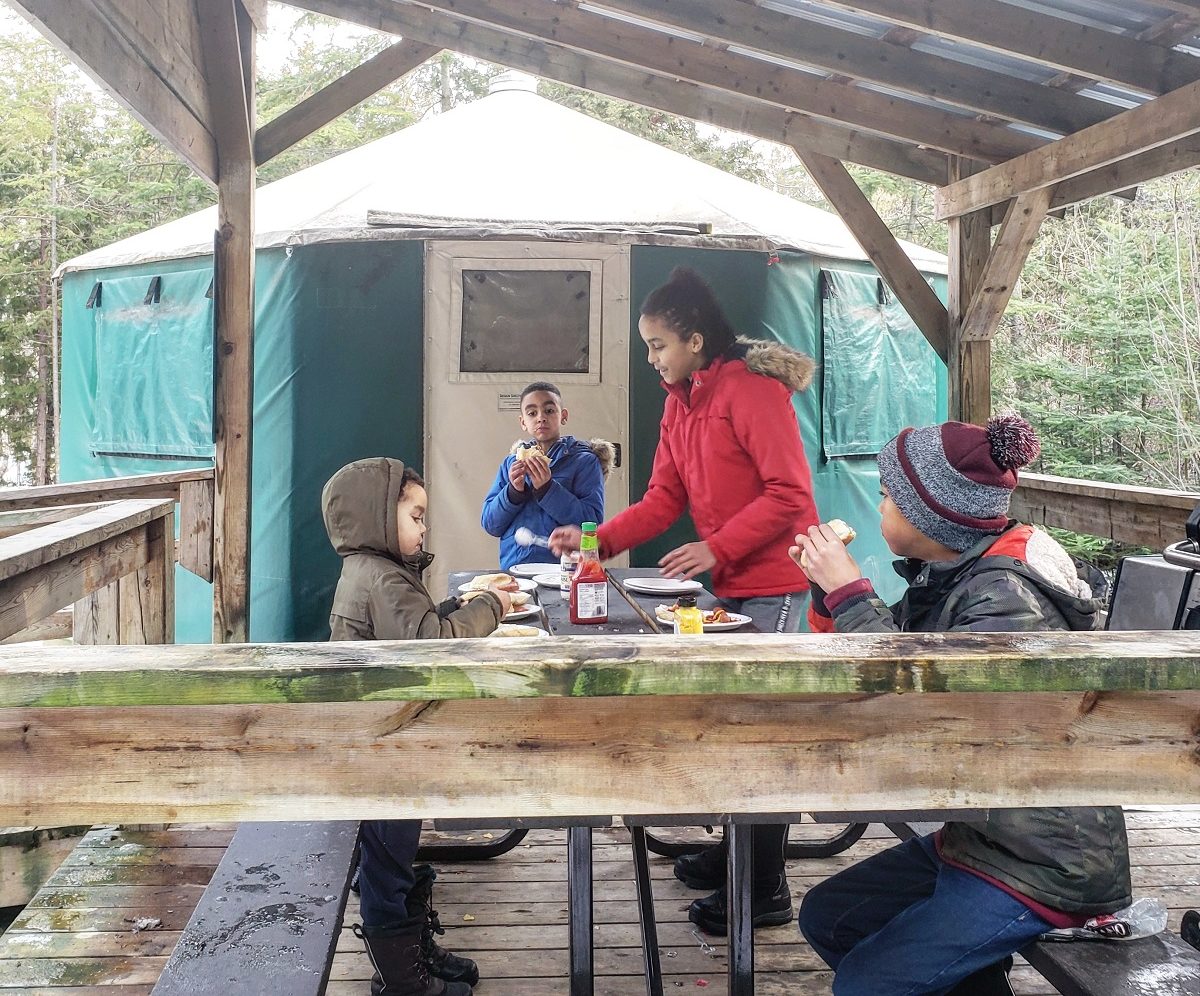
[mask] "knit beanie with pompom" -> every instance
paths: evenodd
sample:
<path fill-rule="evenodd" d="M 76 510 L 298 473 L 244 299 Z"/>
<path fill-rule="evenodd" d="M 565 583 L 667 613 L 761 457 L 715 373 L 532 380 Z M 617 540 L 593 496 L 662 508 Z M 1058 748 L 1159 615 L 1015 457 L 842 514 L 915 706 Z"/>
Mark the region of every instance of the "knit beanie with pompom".
<path fill-rule="evenodd" d="M 1017 471 L 1032 462 L 1041 451 L 1034 429 L 1016 414 L 992 417 L 984 427 L 953 421 L 934 426 L 907 428 L 885 446 L 878 459 L 881 482 L 904 517 L 924 535 L 959 553 L 972 547 L 985 536 L 1001 533 L 1007 526 L 1010 498 L 1017 485 Z"/>

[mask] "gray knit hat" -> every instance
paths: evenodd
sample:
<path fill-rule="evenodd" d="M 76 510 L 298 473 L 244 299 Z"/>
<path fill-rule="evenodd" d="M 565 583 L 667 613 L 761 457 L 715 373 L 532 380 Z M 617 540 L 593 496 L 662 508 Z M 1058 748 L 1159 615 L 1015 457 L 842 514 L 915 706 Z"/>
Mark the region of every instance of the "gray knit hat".
<path fill-rule="evenodd" d="M 965 551 L 987 535 L 1000 534 L 1007 526 L 1010 497 L 1017 484 L 1017 469 L 1029 465 L 1041 450 L 1033 427 L 1016 415 L 992 417 L 984 427 L 954 421 L 935 426 L 907 428 L 885 446 L 878 459 L 881 482 L 904 517 L 925 535 L 952 550 Z"/>

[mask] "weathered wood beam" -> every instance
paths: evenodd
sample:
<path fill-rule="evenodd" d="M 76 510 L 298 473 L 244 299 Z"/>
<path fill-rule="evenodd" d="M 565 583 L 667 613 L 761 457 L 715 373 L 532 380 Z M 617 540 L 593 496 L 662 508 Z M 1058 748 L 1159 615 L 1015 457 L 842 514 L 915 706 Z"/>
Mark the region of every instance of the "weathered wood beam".
<path fill-rule="evenodd" d="M 869 81 L 983 113 L 1032 124 L 1061 134 L 1076 131 L 1114 115 L 1118 108 L 1066 91 L 1053 91 L 1040 84 L 922 52 L 888 38 L 878 39 L 752 4 L 713 4 L 697 0 L 603 0 L 602 7 L 650 20 L 666 27 L 698 34 L 719 43 L 735 45 L 851 78 Z"/>
<path fill-rule="evenodd" d="M 555 45 L 510 35 L 477 25 L 462 23 L 428 11 L 417 35 L 409 18 L 401 24 L 387 5 L 369 11 L 359 8 L 349 11 L 326 0 L 293 0 L 291 5 L 344 18 L 381 31 L 418 37 L 430 44 L 526 71 L 555 81 L 782 144 L 801 144 L 823 154 L 932 184 L 943 183 L 945 175 L 944 155 L 758 102 L 723 91 L 633 69 L 620 63 L 593 57 Z"/>
<path fill-rule="evenodd" d="M 214 642 L 245 642 L 249 637 L 249 608 L 252 448 L 254 311 L 254 216 L 255 168 L 253 154 L 253 26 L 237 0 L 216 0 L 198 7 L 207 76 L 211 89 L 218 154 L 218 224 L 214 252 L 214 328 L 216 340 L 215 400 L 214 591 Z M 251 63 L 244 61 L 248 49 Z"/>
<path fill-rule="evenodd" d="M 178 498 L 182 486 L 189 482 L 212 481 L 213 469 L 202 469 L 155 474 L 135 475 L 117 478 L 97 479 L 45 486 L 0 489 L 0 512 L 21 509 L 56 508 L 65 505 L 78 505 L 135 498 Z"/>
<path fill-rule="evenodd" d="M 556 816 L 611 813 L 848 811 L 1006 806 L 1183 803 L 1200 795 L 1195 717 L 1200 708 L 1200 648 L 1183 633 L 1123 634 L 1043 633 L 1014 636 L 974 634 L 696 640 L 680 653 L 657 638 L 536 641 L 479 641 L 246 647 L 72 648 L 31 667 L 36 648 L 5 648 L 0 698 L 11 702 L 19 675 L 45 678 L 44 705 L 0 708 L 0 747 L 5 757 L 0 820 L 17 826 L 55 822 Z M 90 662 L 117 699 L 152 698 L 174 681 L 177 705 L 86 705 L 102 685 L 80 699 L 58 675 L 76 659 Z M 229 693 L 265 701 L 228 706 L 198 704 Z M 141 662 L 115 677 L 105 661 Z M 424 663 L 405 672 L 404 659 L 412 650 Z M 823 687 L 836 691 L 793 693 L 783 689 Z M 1042 690 L 1001 691 L 1007 683 Z M 270 671 L 275 684 L 254 681 Z M 204 676 L 183 662 L 189 654 Z M 634 694 L 639 685 L 662 693 Z"/>
<path fill-rule="evenodd" d="M 1094 79 L 1120 84 L 1150 94 L 1164 94 L 1200 79 L 1200 59 L 1120 34 L 1020 7 L 983 0 L 947 3 L 942 0 L 829 0 L 837 6 L 864 13 L 928 33 L 1019 56 Z"/>
<path fill-rule="evenodd" d="M 917 144 L 991 162 L 1003 161 L 1042 144 L 1041 140 L 1000 125 L 946 112 L 871 90 L 832 83 L 747 56 L 709 46 L 549 0 L 432 0 L 419 6 L 387 0 L 301 0 L 296 5 L 347 18 L 386 17 L 396 32 L 426 41 L 459 51 L 472 26 L 522 38 L 550 42 L 576 51 L 617 61 L 631 67 L 728 91 L 750 99 Z M 426 8 L 442 11 L 449 24 L 436 21 Z M 435 27 L 446 33 L 433 37 Z"/>
<path fill-rule="evenodd" d="M 69 5 L 56 0 L 13 0 L 14 8 L 153 134 L 208 181 L 215 183 L 217 174 L 216 145 L 207 122 L 199 119 L 101 14 L 93 0 L 74 0 Z"/>
<path fill-rule="evenodd" d="M 991 340 L 965 341 L 962 337 L 962 327 L 972 298 L 981 281 L 991 247 L 992 210 L 985 209 L 950 219 L 948 226 L 948 300 L 949 325 L 948 374 L 948 414 L 951 419 L 983 425 L 991 414 Z M 970 174 L 974 166 L 967 162 L 952 159 L 947 177 L 953 181 Z"/>
<path fill-rule="evenodd" d="M 1180 141 L 1200 132 L 1200 82 L 1196 82 L 1086 129 L 996 166 L 948 185 L 935 193 L 936 217 L 941 220 L 990 206 L 1026 192 L 1055 184 L 1129 158 L 1163 145 Z"/>
<path fill-rule="evenodd" d="M 850 230 L 919 329 L 944 361 L 948 356 L 948 318 L 946 309 L 927 280 L 912 261 L 843 165 L 835 160 L 797 148 L 796 153 L 810 175 Z"/>
<path fill-rule="evenodd" d="M 959 329 L 960 339 L 965 342 L 990 340 L 995 333 L 1048 210 L 1053 189 L 1046 187 L 1019 196 L 1010 204 Z"/>
<path fill-rule="evenodd" d="M 254 147 L 256 165 L 261 165 L 300 141 L 437 54 L 438 48 L 405 39 L 394 44 L 259 128 L 255 136 Z"/>
<path fill-rule="evenodd" d="M 1141 184 L 1187 169 L 1200 166 L 1200 137 L 1193 137 L 1159 147 L 1062 182 L 1055 187 L 1051 203 L 1052 211 L 1109 193 L 1117 194 L 1128 193 Z"/>
<path fill-rule="evenodd" d="M 1161 550 L 1183 538 L 1183 526 L 1189 514 L 1200 502 L 1200 493 L 1137 487 L 1022 472 L 1013 500 L 1011 514 L 1022 521 L 1037 525 L 1058 527 L 1123 543 Z"/>

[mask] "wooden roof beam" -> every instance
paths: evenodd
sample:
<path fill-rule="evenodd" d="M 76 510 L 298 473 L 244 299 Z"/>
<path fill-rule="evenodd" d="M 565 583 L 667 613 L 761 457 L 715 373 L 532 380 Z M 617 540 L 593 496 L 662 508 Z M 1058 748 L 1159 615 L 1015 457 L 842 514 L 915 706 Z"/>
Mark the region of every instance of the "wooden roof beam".
<path fill-rule="evenodd" d="M 347 111 L 397 80 L 438 53 L 438 48 L 407 39 L 394 44 L 281 114 L 257 130 L 254 143 L 256 165 L 261 165 L 302 140 Z"/>
<path fill-rule="evenodd" d="M 422 0 L 422 4 L 452 16 L 613 60 L 641 69 L 728 91 L 752 99 L 925 146 L 987 162 L 1001 161 L 1043 144 L 1041 140 L 995 123 L 979 121 L 968 115 L 958 115 L 873 90 L 839 84 L 746 55 L 721 50 L 674 35 L 549 0 Z M 412 4 L 383 0 L 364 0 L 402 9 L 415 9 Z"/>
<path fill-rule="evenodd" d="M 1155 95 L 1168 92 L 1200 78 L 1200 59 L 1118 33 L 990 0 L 971 2 L 936 0 L 822 0 L 833 5 L 962 42 L 1015 55 L 1098 80 L 1104 80 Z"/>
<path fill-rule="evenodd" d="M 69 5 L 57 0 L 12 0 L 17 11 L 170 149 L 183 158 L 202 178 L 215 185 L 217 175 L 216 146 L 207 121 L 201 120 L 165 82 L 121 33 L 116 30 L 94 0 L 73 0 Z"/>
<path fill-rule="evenodd" d="M 367 27 L 420 40 L 431 45 L 518 69 L 555 81 L 782 144 L 800 144 L 822 154 L 932 184 L 944 183 L 946 161 L 943 155 L 848 127 L 823 121 L 723 91 L 632 68 L 607 59 L 596 58 L 549 43 L 458 20 L 427 10 L 421 11 L 395 3 L 334 0 L 288 0 L 292 6 L 346 19 Z"/>
<path fill-rule="evenodd" d="M 947 185 L 935 193 L 936 217 L 941 220 L 979 210 L 1029 191 L 1053 185 L 1129 159 L 1161 146 L 1181 141 L 1200 132 L 1200 82 L 1196 82 L 1079 132 L 997 166 Z"/>
<path fill-rule="evenodd" d="M 601 6 L 671 27 L 821 69 L 843 76 L 872 82 L 983 113 L 1026 123 L 1063 134 L 1076 131 L 1120 112 L 1115 106 L 1067 92 L 1049 90 L 1040 84 L 911 49 L 908 42 L 875 38 L 754 5 L 737 3 L 716 5 L 700 0 L 597 0 Z M 896 27 L 897 39 L 919 35 L 912 29 Z"/>
<path fill-rule="evenodd" d="M 948 349 L 948 312 L 924 276 L 917 268 L 842 163 L 797 146 L 796 153 L 807 170 L 873 263 L 919 329 L 945 362 Z"/>
<path fill-rule="evenodd" d="M 1200 166 L 1200 135 L 1162 146 L 1060 183 L 1055 188 L 1051 203 L 1053 211 L 1106 194 L 1132 196 L 1132 190 L 1141 184 L 1187 169 Z"/>

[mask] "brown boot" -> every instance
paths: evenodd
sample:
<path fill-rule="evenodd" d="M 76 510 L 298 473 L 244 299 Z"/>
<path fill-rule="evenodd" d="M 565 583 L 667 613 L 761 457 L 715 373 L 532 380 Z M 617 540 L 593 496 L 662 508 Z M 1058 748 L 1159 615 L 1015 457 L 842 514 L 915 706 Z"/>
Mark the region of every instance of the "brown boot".
<path fill-rule="evenodd" d="M 431 976 L 421 954 L 424 917 L 413 917 L 394 928 L 365 928 L 358 925 L 353 926 L 354 934 L 363 940 L 375 971 L 371 986 L 371 996 L 471 996 L 471 986 L 460 982 L 447 983 Z"/>
<path fill-rule="evenodd" d="M 443 935 L 445 931 L 433 906 L 432 893 L 436 873 L 432 865 L 426 864 L 414 864 L 415 884 L 407 895 L 406 906 L 410 917 L 424 917 L 425 926 L 422 937 L 422 957 L 431 975 L 447 982 L 463 982 L 472 987 L 478 983 L 480 977 L 477 964 L 472 960 L 447 951 L 436 943 L 435 935 Z"/>

